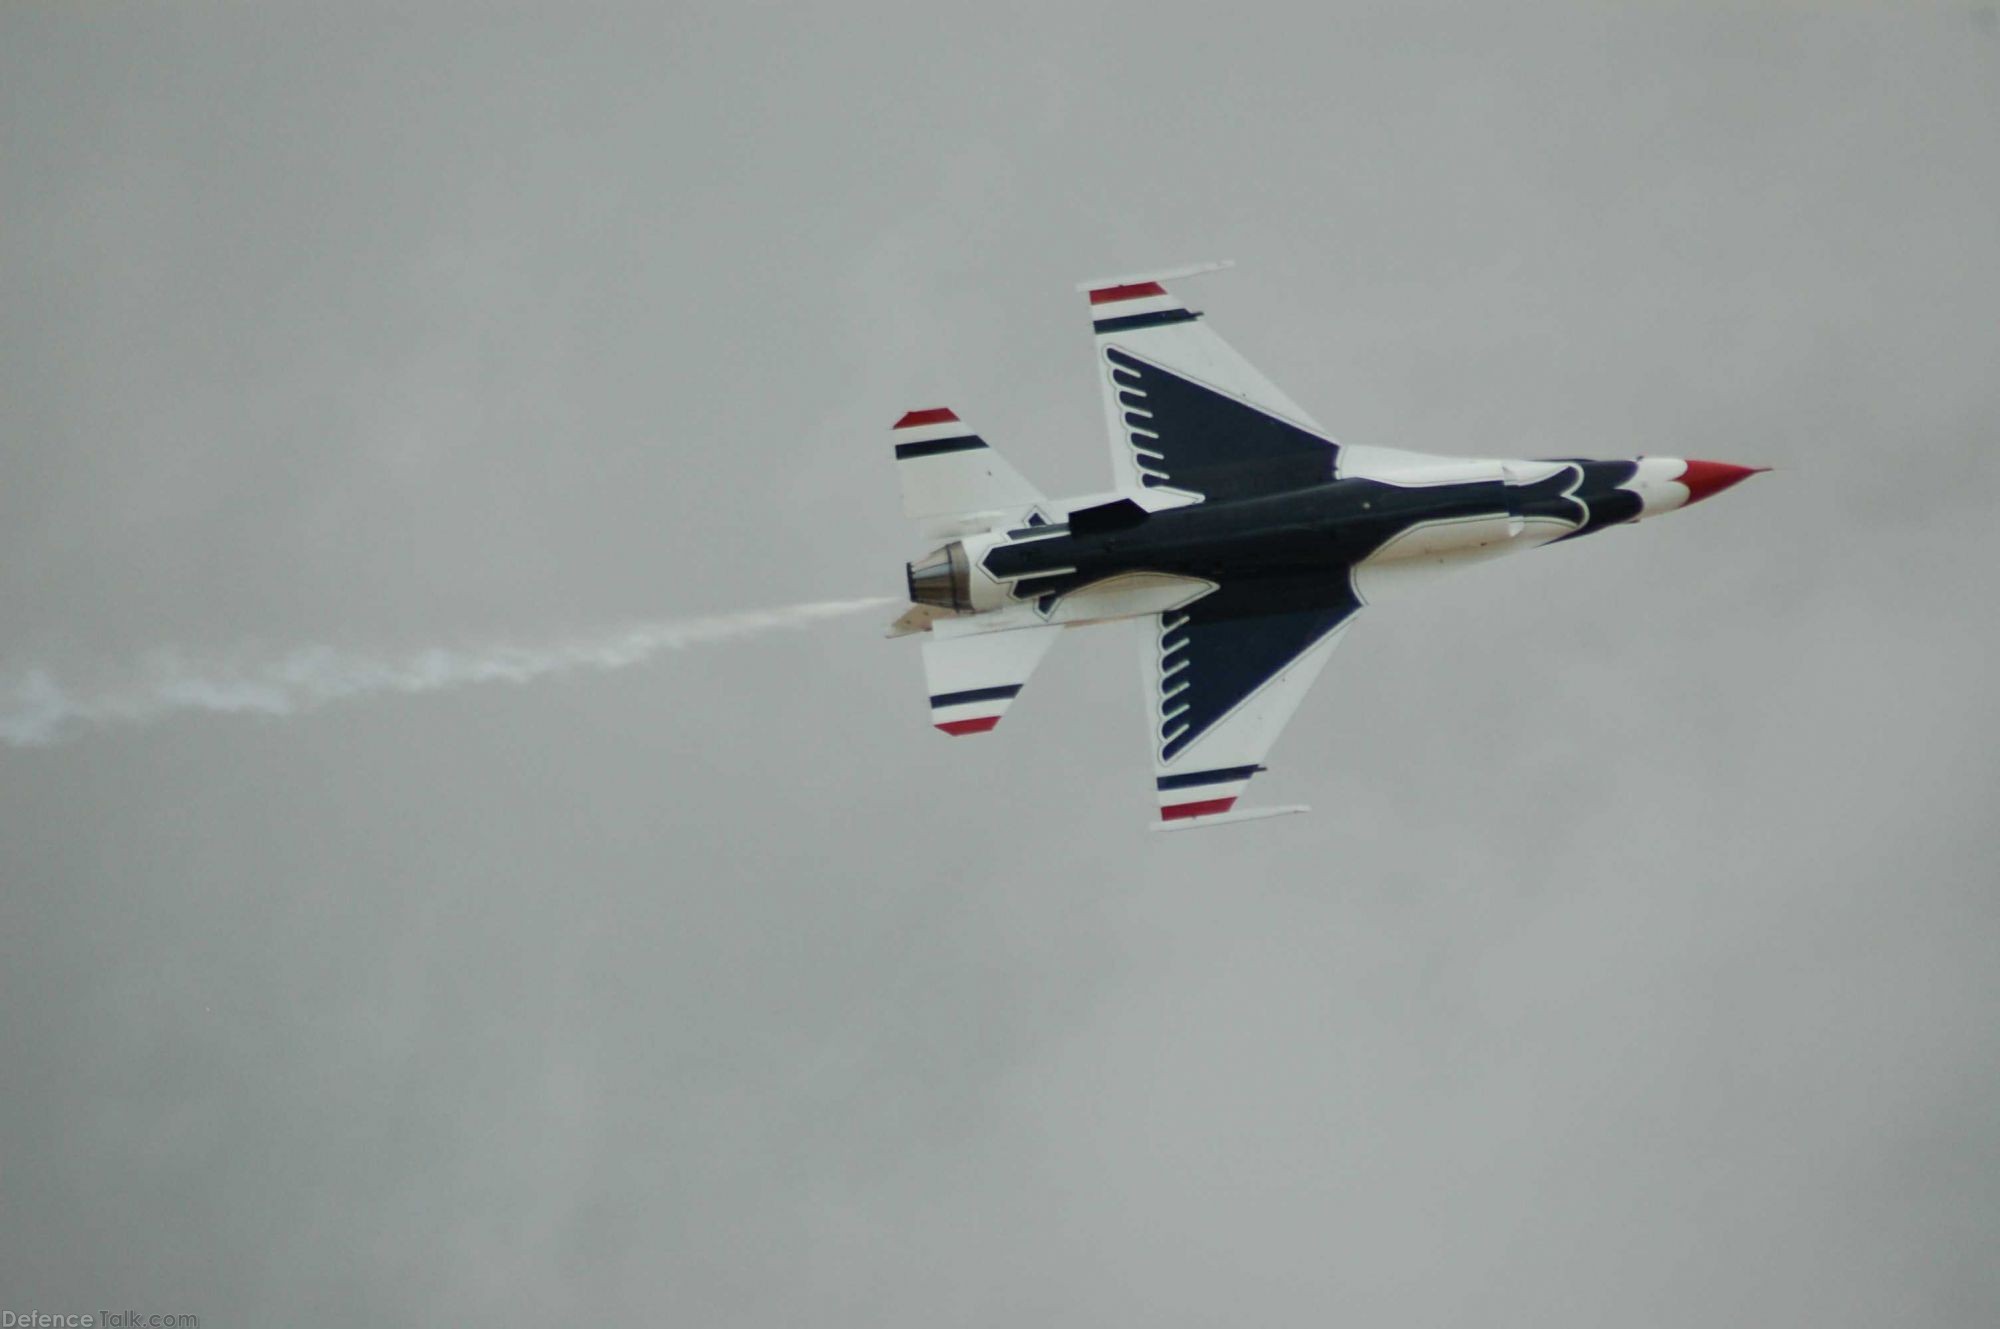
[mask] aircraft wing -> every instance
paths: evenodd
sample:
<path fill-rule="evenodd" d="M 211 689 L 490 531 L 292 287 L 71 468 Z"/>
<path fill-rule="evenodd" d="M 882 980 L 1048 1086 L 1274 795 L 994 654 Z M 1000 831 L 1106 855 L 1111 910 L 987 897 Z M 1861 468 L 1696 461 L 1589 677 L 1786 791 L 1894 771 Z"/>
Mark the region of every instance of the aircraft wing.
<path fill-rule="evenodd" d="M 1161 819 L 1154 829 L 1179 829 L 1306 810 L 1298 806 L 1236 810 L 1235 804 L 1318 675 L 1361 604 L 1351 593 L 1330 603 L 1323 590 L 1314 601 L 1296 593 L 1304 590 L 1263 582 L 1242 582 L 1224 586 L 1184 609 L 1156 615 L 1145 638 L 1142 675 L 1152 713 L 1152 762 Z"/>
<path fill-rule="evenodd" d="M 1244 498 L 1348 476 L 1382 476 L 1453 463 L 1453 459 L 1395 449 L 1337 444 L 1306 412 L 1248 362 L 1169 289 L 1168 282 L 1231 265 L 1212 263 L 1164 272 L 1103 279 L 1077 287 L 1088 292 L 1095 336 L 1098 372 L 1117 490 L 1151 511 L 1207 500 Z"/>
<path fill-rule="evenodd" d="M 1135 275 L 1086 285 L 1093 319 L 1099 375 L 1117 488 L 1151 510 L 1211 499 L 1247 497 L 1332 479 L 1340 449 L 1304 411 L 1249 363 L 1164 285 L 1169 280 L 1229 265 L 1211 264 L 1164 273 Z"/>

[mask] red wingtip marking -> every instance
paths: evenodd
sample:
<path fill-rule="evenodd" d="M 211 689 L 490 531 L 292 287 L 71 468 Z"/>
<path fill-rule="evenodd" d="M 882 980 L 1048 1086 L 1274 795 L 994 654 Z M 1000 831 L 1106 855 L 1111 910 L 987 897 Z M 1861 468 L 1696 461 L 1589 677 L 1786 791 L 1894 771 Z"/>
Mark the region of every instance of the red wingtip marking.
<path fill-rule="evenodd" d="M 1092 306 L 1144 297 L 1163 296 L 1167 293 L 1158 282 L 1145 282 L 1095 289 L 1090 292 L 1089 297 Z"/>
<path fill-rule="evenodd" d="M 970 719 L 937 723 L 935 727 L 951 735 L 956 736 L 989 731 L 995 728 L 999 722 L 999 715 Z"/>
<path fill-rule="evenodd" d="M 959 417 L 949 408 L 934 408 L 930 409 L 909 411 L 900 418 L 893 427 L 897 429 L 959 421 Z"/>
<path fill-rule="evenodd" d="M 1161 820 L 1178 820 L 1228 811 L 1236 800 L 1234 797 L 1223 798 L 1168 806 L 1161 808 Z"/>
<path fill-rule="evenodd" d="M 1700 460 L 1690 460 L 1685 463 L 1685 471 L 1678 481 L 1690 490 L 1689 504 L 1696 502 L 1729 488 L 1750 476 L 1768 469 L 1748 467 L 1735 464 Z"/>

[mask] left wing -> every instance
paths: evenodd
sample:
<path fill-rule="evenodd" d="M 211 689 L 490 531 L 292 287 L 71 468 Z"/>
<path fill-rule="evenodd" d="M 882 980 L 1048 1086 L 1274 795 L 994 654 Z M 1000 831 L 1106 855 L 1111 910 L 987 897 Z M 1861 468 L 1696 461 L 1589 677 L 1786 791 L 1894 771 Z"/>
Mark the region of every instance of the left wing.
<path fill-rule="evenodd" d="M 1392 449 L 1339 444 L 1294 401 L 1250 363 L 1168 287 L 1182 278 L 1227 267 L 1229 263 L 1210 263 L 1163 272 L 1103 279 L 1078 286 L 1088 293 L 1116 489 L 1148 509 L 1249 497 L 1350 476 L 1374 476 L 1444 463 L 1450 459 Z"/>
<path fill-rule="evenodd" d="M 1307 414 L 1166 287 L 1166 281 L 1228 266 L 1212 264 L 1087 284 L 1117 488 L 1149 508 L 1242 497 L 1333 479 L 1340 449 Z"/>
<path fill-rule="evenodd" d="M 1183 610 L 1159 614 L 1146 640 L 1143 676 L 1153 711 L 1153 768 L 1161 819 L 1154 829 L 1178 829 L 1305 810 L 1300 807 L 1234 810 L 1236 802 L 1319 673 L 1361 603 L 1350 593 L 1330 599 L 1321 591 L 1317 606 L 1292 609 L 1286 605 L 1312 604 L 1303 591 L 1262 581 L 1226 585 Z"/>

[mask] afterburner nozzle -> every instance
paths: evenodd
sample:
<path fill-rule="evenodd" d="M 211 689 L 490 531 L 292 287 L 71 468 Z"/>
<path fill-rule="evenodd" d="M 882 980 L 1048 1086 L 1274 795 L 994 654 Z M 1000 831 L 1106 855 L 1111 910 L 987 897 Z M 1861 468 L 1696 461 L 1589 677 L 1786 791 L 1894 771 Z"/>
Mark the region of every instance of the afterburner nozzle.
<path fill-rule="evenodd" d="M 954 541 L 917 563 L 906 564 L 906 581 L 909 597 L 913 602 L 967 613 L 972 608 L 970 592 L 969 561 L 962 542 Z"/>

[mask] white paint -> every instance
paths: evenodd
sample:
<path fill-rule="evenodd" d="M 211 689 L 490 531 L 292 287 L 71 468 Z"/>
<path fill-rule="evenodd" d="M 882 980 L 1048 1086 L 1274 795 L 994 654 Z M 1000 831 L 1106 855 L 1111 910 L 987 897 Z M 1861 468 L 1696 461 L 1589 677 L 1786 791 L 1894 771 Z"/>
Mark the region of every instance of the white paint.
<path fill-rule="evenodd" d="M 1024 686 L 1062 629 L 1046 625 L 1038 628 L 962 637 L 931 637 L 922 644 L 927 690 L 931 696 L 1008 686 Z M 1015 698 L 988 698 L 942 707 L 932 704 L 931 718 L 934 725 L 983 719 L 999 719 Z"/>
<path fill-rule="evenodd" d="M 905 516 L 919 523 L 928 535 L 955 534 L 1017 524 L 1029 510 L 1045 501 L 1039 489 L 1025 479 L 998 451 L 988 446 L 897 460 Z M 956 418 L 938 423 L 899 427 L 892 431 L 895 444 L 925 443 L 976 435 L 971 425 Z"/>

